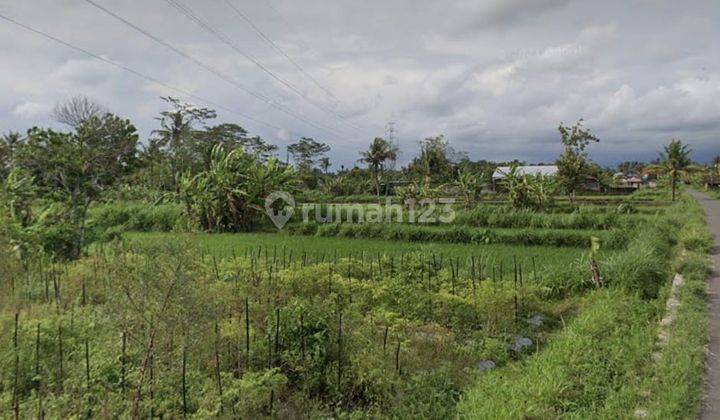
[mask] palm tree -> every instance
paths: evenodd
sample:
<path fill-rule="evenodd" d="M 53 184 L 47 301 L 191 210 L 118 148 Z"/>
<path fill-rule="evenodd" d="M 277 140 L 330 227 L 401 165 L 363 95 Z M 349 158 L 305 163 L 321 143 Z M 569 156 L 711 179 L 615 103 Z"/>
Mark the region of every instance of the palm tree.
<path fill-rule="evenodd" d="M 673 139 L 668 145 L 664 147 L 664 151 L 660 155 L 660 159 L 659 163 L 651 165 L 646 168 L 650 173 L 666 175 L 670 177 L 672 193 L 672 201 L 676 200 L 677 183 L 679 179 L 688 177 L 688 175 L 695 171 L 690 155 L 691 150 L 678 139 Z"/>
<path fill-rule="evenodd" d="M 328 171 L 328 170 L 331 165 L 330 159 L 327 157 L 323 157 L 320 162 L 320 165 L 323 171 L 324 175 L 326 175 L 327 177 Z"/>
<path fill-rule="evenodd" d="M 362 157 L 359 161 L 367 164 L 372 173 L 378 199 L 380 199 L 380 182 L 385 163 L 397 159 L 397 148 L 385 139 L 378 137 L 376 137 L 371 144 L 368 150 L 360 153 Z"/>

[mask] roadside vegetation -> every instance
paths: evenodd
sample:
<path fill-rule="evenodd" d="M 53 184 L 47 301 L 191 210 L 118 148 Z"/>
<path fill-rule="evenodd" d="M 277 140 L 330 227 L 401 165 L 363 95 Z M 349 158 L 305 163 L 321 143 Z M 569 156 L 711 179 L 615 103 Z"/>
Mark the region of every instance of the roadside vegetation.
<path fill-rule="evenodd" d="M 663 223 L 650 228 L 657 231 L 638 238 L 637 245 L 618 258 L 628 261 L 622 272 L 622 288 L 595 291 L 587 295 L 581 314 L 550 340 L 548 347 L 539 355 L 505 369 L 485 374 L 464 397 L 459 408 L 462 417 L 478 418 L 551 417 L 590 417 L 613 418 L 633 416 L 660 418 L 690 417 L 698 410 L 706 337 L 707 314 L 705 306 L 705 280 L 708 274 L 708 253 L 712 242 L 705 226 L 704 215 L 696 202 L 686 197 L 682 203 L 671 208 Z M 668 297 L 669 279 L 676 271 L 684 276 L 677 316 L 670 326 L 666 346 L 657 343 L 658 323 L 665 313 L 664 301 Z"/>

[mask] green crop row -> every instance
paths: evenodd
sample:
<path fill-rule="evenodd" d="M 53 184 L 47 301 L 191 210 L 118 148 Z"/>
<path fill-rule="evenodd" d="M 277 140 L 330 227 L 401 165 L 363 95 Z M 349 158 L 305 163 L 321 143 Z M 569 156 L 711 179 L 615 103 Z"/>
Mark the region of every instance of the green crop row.
<path fill-rule="evenodd" d="M 574 247 L 586 248 L 590 247 L 592 237 L 597 237 L 606 249 L 621 249 L 625 247 L 628 241 L 628 232 L 619 229 L 607 231 L 557 229 L 499 229 L 471 228 L 460 226 L 426 226 L 402 224 L 338 224 L 298 223 L 285 226 L 288 232 L 301 235 L 315 235 L 323 237 L 355 238 L 395 240 L 413 242 L 467 243 L 472 244 L 491 244 Z"/>

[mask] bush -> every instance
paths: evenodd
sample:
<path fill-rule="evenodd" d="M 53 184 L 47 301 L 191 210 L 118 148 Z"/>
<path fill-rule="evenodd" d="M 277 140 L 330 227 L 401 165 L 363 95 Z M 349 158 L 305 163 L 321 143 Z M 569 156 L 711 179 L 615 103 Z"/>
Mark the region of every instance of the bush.
<path fill-rule="evenodd" d="M 164 232 L 173 231 L 184 231 L 191 230 L 192 223 L 187 217 L 182 206 L 178 204 L 164 204 L 153 206 L 142 203 L 131 203 L 120 202 L 98 205 L 89 210 L 88 226 L 97 231 L 102 232 L 111 228 L 118 228 L 124 231 L 160 231 Z"/>
<path fill-rule="evenodd" d="M 588 207 L 579 207 L 568 213 L 544 213 L 527 210 L 517 210 L 504 206 L 480 206 L 472 210 L 458 212 L 454 224 L 481 227 L 510 228 L 539 228 L 562 229 L 599 229 L 606 230 L 618 227 L 628 228 L 635 225 L 642 219 L 636 218 L 623 217 L 604 209 L 601 213 Z"/>

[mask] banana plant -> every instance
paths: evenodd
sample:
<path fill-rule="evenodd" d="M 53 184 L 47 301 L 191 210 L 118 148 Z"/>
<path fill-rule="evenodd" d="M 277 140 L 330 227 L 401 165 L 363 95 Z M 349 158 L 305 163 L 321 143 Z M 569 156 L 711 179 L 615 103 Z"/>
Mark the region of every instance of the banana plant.
<path fill-rule="evenodd" d="M 457 185 L 465 201 L 465 205 L 468 207 L 472 207 L 479 199 L 483 185 L 489 181 L 487 174 L 473 172 L 465 168 L 461 168 L 458 174 L 458 178 Z"/>
<path fill-rule="evenodd" d="M 520 173 L 517 165 L 512 165 L 505 174 L 505 178 L 503 182 L 505 188 L 508 192 L 509 199 L 513 208 L 528 208 L 538 210 L 542 210 L 551 204 L 553 195 L 557 187 L 556 179 L 540 175 L 530 175 Z"/>
<path fill-rule="evenodd" d="M 196 220 L 202 229 L 212 231 L 241 231 L 250 230 L 258 224 L 263 216 L 263 206 L 265 197 L 273 191 L 292 189 L 294 172 L 291 167 L 285 167 L 272 157 L 265 164 L 240 148 L 229 151 L 218 145 L 212 149 L 209 168 L 195 175 L 185 174 L 181 176 L 180 183 L 181 195 L 185 203 L 189 216 Z"/>

